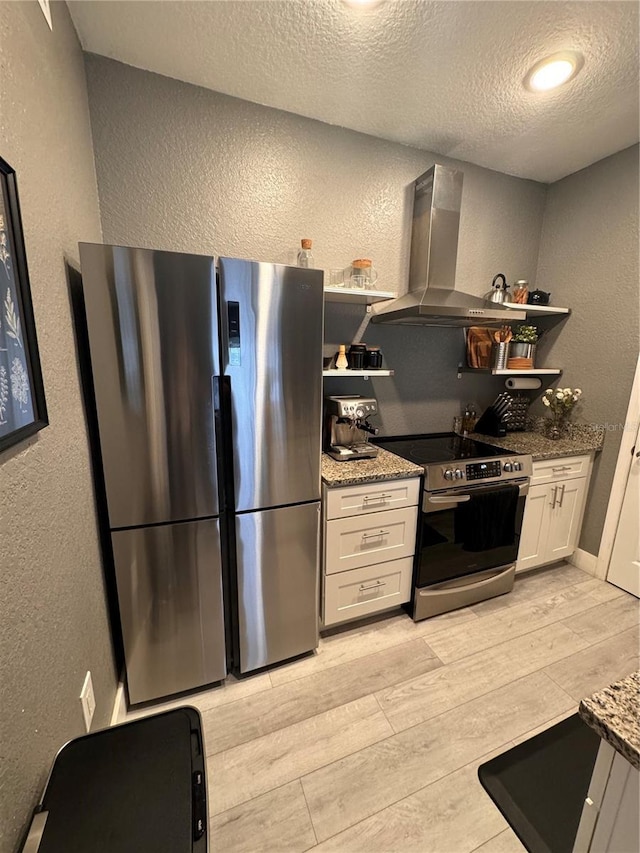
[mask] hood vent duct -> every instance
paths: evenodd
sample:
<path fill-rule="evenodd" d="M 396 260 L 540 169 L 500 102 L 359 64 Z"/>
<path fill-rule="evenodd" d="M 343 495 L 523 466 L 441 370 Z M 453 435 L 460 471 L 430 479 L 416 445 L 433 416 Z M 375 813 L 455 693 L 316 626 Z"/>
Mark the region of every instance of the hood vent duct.
<path fill-rule="evenodd" d="M 375 303 L 372 310 L 373 323 L 459 327 L 495 325 L 526 319 L 526 313 L 489 304 L 483 299 L 454 289 L 462 192 L 463 172 L 437 163 L 416 180 L 414 201 L 408 294 L 391 301 Z"/>

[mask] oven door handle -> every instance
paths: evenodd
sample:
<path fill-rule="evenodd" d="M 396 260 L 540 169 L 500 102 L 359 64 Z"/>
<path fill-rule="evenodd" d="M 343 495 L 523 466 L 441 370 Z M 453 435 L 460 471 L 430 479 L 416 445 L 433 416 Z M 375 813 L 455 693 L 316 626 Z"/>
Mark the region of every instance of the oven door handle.
<path fill-rule="evenodd" d="M 459 494 L 454 491 L 442 494 L 437 494 L 426 491 L 424 494 L 426 503 L 439 504 L 446 504 L 461 503 L 470 500 L 473 495 L 469 494 Z M 520 481 L 516 483 L 519 489 L 519 496 L 527 496 L 530 484 L 528 479 L 524 482 Z M 483 486 L 475 486 L 472 493 L 477 495 L 482 494 Z M 484 488 L 491 488 L 497 485 L 502 485 L 499 483 L 487 484 Z"/>

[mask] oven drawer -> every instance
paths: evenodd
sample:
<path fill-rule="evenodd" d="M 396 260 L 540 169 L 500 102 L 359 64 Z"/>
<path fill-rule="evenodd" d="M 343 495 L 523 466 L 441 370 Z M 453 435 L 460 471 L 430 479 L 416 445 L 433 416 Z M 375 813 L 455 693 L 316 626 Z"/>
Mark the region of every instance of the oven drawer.
<path fill-rule="evenodd" d="M 327 626 L 361 617 L 397 606 L 410 600 L 411 594 L 412 567 L 412 557 L 396 560 L 371 567 L 370 566 L 324 577 L 324 625 Z"/>
<path fill-rule="evenodd" d="M 417 505 L 419 500 L 420 478 L 365 483 L 341 488 L 326 489 L 326 519 L 332 519 L 341 518 L 409 506 Z"/>
<path fill-rule="evenodd" d="M 415 550 L 417 515 L 417 506 L 407 508 L 373 513 L 360 517 L 352 517 L 327 521 L 325 527 L 325 573 L 328 575 L 356 568 L 412 556 Z"/>
<path fill-rule="evenodd" d="M 584 477 L 588 475 L 591 459 L 589 455 L 582 456 L 558 458 L 534 462 L 531 480 L 531 485 L 535 485 L 578 477 Z"/>

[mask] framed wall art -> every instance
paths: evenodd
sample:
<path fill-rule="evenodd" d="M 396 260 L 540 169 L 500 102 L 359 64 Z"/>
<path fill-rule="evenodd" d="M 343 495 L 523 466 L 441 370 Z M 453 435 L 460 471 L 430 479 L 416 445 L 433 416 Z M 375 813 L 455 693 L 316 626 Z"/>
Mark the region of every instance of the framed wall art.
<path fill-rule="evenodd" d="M 46 405 L 36 335 L 20 213 L 15 171 L 0 157 L 0 453 L 48 425 Z"/>

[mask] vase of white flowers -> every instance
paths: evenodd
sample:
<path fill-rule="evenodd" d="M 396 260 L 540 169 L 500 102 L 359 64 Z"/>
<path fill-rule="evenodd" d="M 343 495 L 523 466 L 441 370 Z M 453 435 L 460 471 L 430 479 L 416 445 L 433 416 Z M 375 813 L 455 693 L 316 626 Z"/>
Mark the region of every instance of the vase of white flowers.
<path fill-rule="evenodd" d="M 546 422 L 548 438 L 559 439 L 567 435 L 572 412 L 583 394 L 580 388 L 573 389 L 569 388 L 559 389 L 547 388 L 542 396 L 542 402 L 549 410 L 549 417 Z"/>

